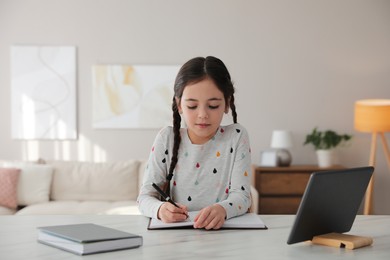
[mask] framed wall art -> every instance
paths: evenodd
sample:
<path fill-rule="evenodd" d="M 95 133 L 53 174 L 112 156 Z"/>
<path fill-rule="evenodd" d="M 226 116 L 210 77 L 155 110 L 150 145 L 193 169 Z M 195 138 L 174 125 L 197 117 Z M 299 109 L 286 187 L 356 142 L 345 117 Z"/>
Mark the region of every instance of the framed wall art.
<path fill-rule="evenodd" d="M 77 138 L 76 119 L 76 47 L 72 46 L 11 46 L 11 87 L 12 119 L 12 139 L 47 139 L 64 140 Z"/>
<path fill-rule="evenodd" d="M 128 65 L 96 65 L 92 67 L 93 95 L 93 127 L 96 129 L 137 129 L 160 128 L 172 124 L 172 112 L 171 108 L 172 102 L 174 80 L 180 68 L 179 66 Z"/>

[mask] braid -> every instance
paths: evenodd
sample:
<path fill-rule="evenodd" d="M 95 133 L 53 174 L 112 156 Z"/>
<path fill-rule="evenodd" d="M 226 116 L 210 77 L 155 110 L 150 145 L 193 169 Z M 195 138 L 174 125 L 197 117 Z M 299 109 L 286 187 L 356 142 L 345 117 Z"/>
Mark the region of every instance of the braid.
<path fill-rule="evenodd" d="M 178 111 L 175 97 L 174 96 L 172 105 L 173 115 L 173 126 L 174 138 L 174 142 L 171 161 L 168 174 L 167 177 L 167 183 L 165 189 L 167 194 L 171 193 L 170 192 L 170 182 L 173 176 L 173 172 L 176 166 L 178 159 L 178 151 L 180 146 L 181 140 L 180 130 L 181 124 L 181 117 Z"/>
<path fill-rule="evenodd" d="M 231 95 L 230 100 L 230 107 L 232 112 L 233 120 L 234 123 L 237 123 L 237 115 L 236 108 L 234 102 L 234 95 Z"/>

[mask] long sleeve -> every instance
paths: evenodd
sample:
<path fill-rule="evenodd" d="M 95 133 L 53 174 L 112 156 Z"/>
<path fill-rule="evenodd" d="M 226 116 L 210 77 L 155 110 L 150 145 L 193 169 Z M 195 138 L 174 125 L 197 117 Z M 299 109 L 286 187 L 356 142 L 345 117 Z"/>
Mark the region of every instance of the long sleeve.
<path fill-rule="evenodd" d="M 156 183 L 161 188 L 166 181 L 167 171 L 169 167 L 168 149 L 167 145 L 169 136 L 167 133 L 170 131 L 170 127 L 165 127 L 167 128 L 162 129 L 156 137 L 151 150 L 148 161 L 145 171 L 142 186 L 137 200 L 140 212 L 145 216 L 153 218 L 157 218 L 158 211 L 160 207 L 163 202 L 159 200 L 159 195 L 156 190 L 152 187 L 152 183 Z"/>
<path fill-rule="evenodd" d="M 245 214 L 250 207 L 251 203 L 250 191 L 251 179 L 251 150 L 250 146 L 249 137 L 246 130 L 240 125 L 236 124 L 236 127 L 232 133 L 233 135 L 238 134 L 240 137 L 236 138 L 235 147 L 231 147 L 232 151 L 234 154 L 232 164 L 231 177 L 228 190 L 228 194 L 227 199 L 218 203 L 225 208 L 227 215 L 227 219 L 240 215 Z"/>

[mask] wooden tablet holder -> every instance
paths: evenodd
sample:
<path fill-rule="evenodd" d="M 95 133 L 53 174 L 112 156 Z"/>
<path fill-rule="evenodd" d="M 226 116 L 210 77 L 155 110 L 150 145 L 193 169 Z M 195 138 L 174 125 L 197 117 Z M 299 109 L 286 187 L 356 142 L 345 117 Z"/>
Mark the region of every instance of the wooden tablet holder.
<path fill-rule="evenodd" d="M 373 243 L 373 239 L 370 237 L 366 237 L 350 235 L 337 233 L 329 233 L 327 234 L 321 235 L 313 237 L 312 242 L 312 243 L 317 244 L 335 247 L 341 248 L 354 249 L 362 247 L 371 245 Z"/>

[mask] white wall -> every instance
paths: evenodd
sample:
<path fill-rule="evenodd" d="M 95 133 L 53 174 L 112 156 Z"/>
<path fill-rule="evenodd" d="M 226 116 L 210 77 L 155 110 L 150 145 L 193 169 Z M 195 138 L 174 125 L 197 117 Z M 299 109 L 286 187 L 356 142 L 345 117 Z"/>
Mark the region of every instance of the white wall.
<path fill-rule="evenodd" d="M 354 134 L 353 141 L 349 147 L 341 149 L 339 159 L 341 164 L 349 167 L 367 165 L 369 155 L 370 135 L 353 131 L 353 113 L 354 101 L 365 98 L 390 98 L 390 0 L 333 0 L 329 1 L 301 0 L 270 1 L 194 0 L 189 1 L 173 0 L 131 0 L 55 0 L 0 0 L 0 159 L 32 159 L 36 158 L 99 161 L 123 160 L 130 158 L 147 158 L 151 144 L 158 130 L 95 130 L 91 128 L 92 116 L 91 66 L 98 63 L 121 64 L 180 64 L 195 56 L 213 55 L 222 59 L 227 65 L 235 82 L 239 122 L 246 126 L 250 134 L 252 146 L 253 162 L 258 163 L 260 150 L 268 148 L 272 129 L 291 129 L 294 135 L 296 145 L 292 150 L 294 164 L 316 164 L 313 148 L 301 146 L 305 135 L 315 127 Z M 23 141 L 11 139 L 10 96 L 10 47 L 14 44 L 43 45 L 75 45 L 78 49 L 78 141 Z M 390 211 L 390 171 L 386 164 L 382 147 L 379 143 L 378 151 L 375 194 L 375 213 L 388 215 Z"/>

